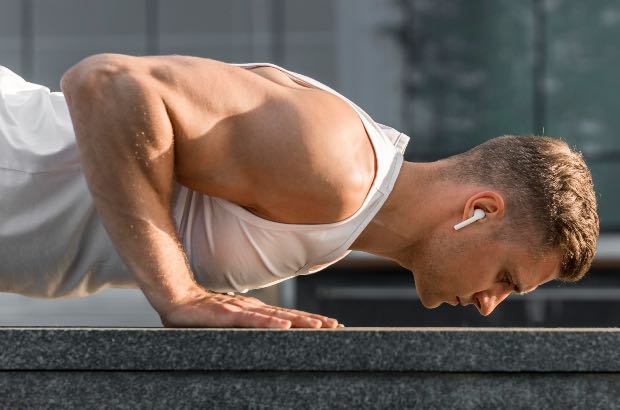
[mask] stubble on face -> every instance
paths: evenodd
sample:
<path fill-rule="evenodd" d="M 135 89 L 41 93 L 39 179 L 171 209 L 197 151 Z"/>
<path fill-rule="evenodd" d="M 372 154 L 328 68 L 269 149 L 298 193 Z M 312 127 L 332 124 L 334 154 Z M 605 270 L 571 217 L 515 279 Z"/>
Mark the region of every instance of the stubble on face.
<path fill-rule="evenodd" d="M 440 231 L 431 237 L 420 252 L 416 264 L 418 268 L 413 271 L 416 284 L 416 289 L 423 305 L 430 309 L 438 307 L 444 302 L 452 303 L 457 295 L 460 282 L 463 280 L 461 269 L 469 251 L 475 243 L 459 232 L 446 232 Z"/>

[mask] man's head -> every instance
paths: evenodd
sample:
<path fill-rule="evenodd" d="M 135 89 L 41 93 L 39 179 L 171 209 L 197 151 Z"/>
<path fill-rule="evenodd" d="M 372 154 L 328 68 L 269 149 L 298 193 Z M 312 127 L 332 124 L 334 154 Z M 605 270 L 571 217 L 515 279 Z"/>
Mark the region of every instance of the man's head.
<path fill-rule="evenodd" d="M 522 291 L 530 290 L 552 279 L 568 282 L 577 281 L 585 275 L 594 256 L 599 229 L 596 201 L 591 175 L 581 155 L 573 151 L 562 140 L 545 137 L 502 136 L 488 141 L 466 152 L 438 162 L 439 180 L 461 193 L 456 206 L 461 221 L 471 217 L 477 207 L 487 213 L 484 219 L 458 231 L 448 229 L 449 221 L 431 236 L 422 261 L 423 275 L 416 276 L 416 287 L 425 306 L 434 307 L 445 301 L 455 304 L 457 295 L 463 304 L 475 303 L 483 314 L 488 314 L 515 289 L 515 282 L 523 287 Z"/>

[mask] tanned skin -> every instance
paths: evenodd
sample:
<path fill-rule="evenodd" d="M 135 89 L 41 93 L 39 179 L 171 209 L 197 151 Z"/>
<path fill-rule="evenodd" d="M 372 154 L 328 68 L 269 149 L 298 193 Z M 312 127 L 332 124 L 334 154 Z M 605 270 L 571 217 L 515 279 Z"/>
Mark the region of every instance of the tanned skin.
<path fill-rule="evenodd" d="M 75 131 L 85 177 L 102 221 L 120 255 L 166 326 L 201 327 L 337 327 L 337 321 L 321 315 L 267 305 L 255 298 L 238 295 L 233 297 L 204 289 L 195 282 L 177 234 L 171 211 L 173 180 L 199 192 L 229 200 L 264 218 L 286 223 L 329 223 L 344 219 L 357 210 L 368 192 L 374 176 L 374 157 L 370 143 L 359 118 L 350 106 L 331 94 L 294 81 L 280 70 L 264 67 L 248 70 L 210 59 L 180 56 L 137 57 L 115 54 L 102 54 L 86 58 L 66 72 L 61 81 Z"/>
<path fill-rule="evenodd" d="M 66 72 L 61 82 L 75 130 L 84 173 L 96 207 L 114 245 L 166 326 L 222 327 L 337 327 L 338 322 L 323 316 L 264 304 L 256 298 L 221 294 L 204 289 L 196 283 L 177 236 L 171 210 L 173 180 L 196 191 L 226 199 L 263 218 L 283 223 L 302 224 L 333 223 L 347 218 L 360 208 L 376 175 L 375 154 L 368 135 L 356 111 L 339 97 L 300 81 L 273 67 L 247 69 L 210 59 L 180 56 L 135 57 L 116 54 L 103 54 L 87 58 Z M 511 204 L 494 188 L 483 184 L 464 184 L 444 178 L 447 162 L 418 163 L 403 161 L 394 185 L 385 203 L 349 248 L 389 258 L 412 272 L 420 302 L 429 309 L 443 305 L 473 305 L 486 317 L 513 292 L 527 293 L 560 275 L 560 250 L 555 250 L 534 258 L 524 243 L 497 240 L 506 225 L 506 214 Z M 485 211 L 485 218 L 457 232 L 452 226 L 472 216 L 476 208 Z"/>

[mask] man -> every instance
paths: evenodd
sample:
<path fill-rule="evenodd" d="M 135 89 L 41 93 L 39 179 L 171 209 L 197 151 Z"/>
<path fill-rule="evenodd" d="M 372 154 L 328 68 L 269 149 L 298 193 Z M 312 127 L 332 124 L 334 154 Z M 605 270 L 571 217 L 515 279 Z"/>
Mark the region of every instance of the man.
<path fill-rule="evenodd" d="M 432 163 L 410 163 L 401 158 L 409 137 L 375 122 L 353 103 L 313 79 L 268 64 L 231 65 L 209 59 L 179 56 L 132 57 L 113 53 L 88 57 L 66 72 L 60 82 L 64 94 L 44 95 L 38 108 L 55 114 L 44 116 L 23 108 L 34 99 L 25 90 L 37 86 L 13 79 L 4 98 L 12 127 L 4 129 L 5 175 L 1 188 L 8 203 L 0 230 L 4 251 L 1 262 L 13 263 L 12 272 L 0 272 L 5 291 L 49 297 L 89 294 L 105 286 L 139 286 L 166 326 L 229 327 L 337 327 L 337 320 L 305 312 L 266 305 L 259 300 L 229 293 L 273 284 L 296 275 L 313 273 L 344 257 L 350 250 L 361 250 L 391 259 L 412 271 L 421 302 L 430 309 L 445 303 L 475 306 L 486 316 L 513 291 L 528 292 L 553 279 L 575 281 L 584 276 L 593 258 L 599 227 L 591 176 L 582 158 L 557 139 L 533 137 L 506 137 L 493 139 L 464 154 Z M 60 134 L 70 114 L 72 133 L 56 146 L 39 134 Z M 27 241 L 37 229 L 55 236 L 35 246 Z M 470 225 L 457 230 L 454 226 L 463 221 Z M 33 203 L 32 212 L 22 211 Z"/>

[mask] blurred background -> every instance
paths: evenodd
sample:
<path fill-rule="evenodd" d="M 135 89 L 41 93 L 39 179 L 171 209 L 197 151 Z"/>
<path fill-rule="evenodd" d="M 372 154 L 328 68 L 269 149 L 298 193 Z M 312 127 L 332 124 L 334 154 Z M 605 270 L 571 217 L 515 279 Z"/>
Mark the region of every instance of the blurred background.
<path fill-rule="evenodd" d="M 512 295 L 488 317 L 482 317 L 473 306 L 425 309 L 417 298 L 411 273 L 385 260 L 355 252 L 337 264 L 314 275 L 291 279 L 269 288 L 248 292 L 266 302 L 329 315 L 350 326 L 620 326 L 620 188 L 620 117 L 616 111 L 620 105 L 620 47 L 620 3 L 612 0 L 485 0 L 312 0 L 227 0 L 0 0 L 0 62 L 26 79 L 58 91 L 62 73 L 87 55 L 105 52 L 139 55 L 180 54 L 207 57 L 232 63 L 271 62 L 312 77 L 337 90 L 366 110 L 375 120 L 401 130 L 412 138 L 404 158 L 411 161 L 430 161 L 466 150 L 488 139 L 503 134 L 531 134 L 561 136 L 583 153 L 593 173 L 598 194 L 602 233 L 593 267 L 587 278 L 573 285 L 549 283 L 527 296 Z M 0 326 L 161 326 L 161 322 L 139 290 L 109 289 L 84 299 L 44 300 L 0 293 Z"/>

